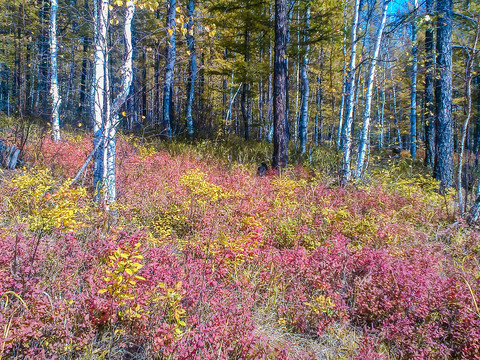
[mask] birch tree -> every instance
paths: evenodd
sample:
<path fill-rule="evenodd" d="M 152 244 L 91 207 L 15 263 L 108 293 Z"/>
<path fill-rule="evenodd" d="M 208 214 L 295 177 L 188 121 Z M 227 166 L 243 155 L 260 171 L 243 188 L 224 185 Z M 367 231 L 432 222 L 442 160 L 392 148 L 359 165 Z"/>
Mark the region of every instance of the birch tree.
<path fill-rule="evenodd" d="M 380 51 L 382 38 L 386 22 L 388 8 L 389 6 L 390 0 L 384 0 L 381 15 L 381 20 L 377 30 L 376 39 L 373 56 L 370 66 L 367 81 L 367 87 L 366 100 L 363 117 L 363 126 L 359 143 L 357 166 L 355 174 L 356 178 L 361 178 L 364 171 L 366 154 L 369 143 L 369 138 L 371 118 L 371 108 L 373 93 L 373 89 L 377 64 Z"/>
<path fill-rule="evenodd" d="M 132 22 L 135 10 L 134 0 L 127 0 L 125 4 L 124 37 L 124 60 L 121 70 L 121 83 L 117 94 L 111 105 L 109 99 L 111 91 L 108 79 L 108 53 L 107 44 L 109 9 L 108 0 L 102 0 L 101 4 L 97 4 L 98 18 L 95 37 L 96 44 L 95 59 L 95 118 L 95 128 L 94 145 L 96 149 L 95 164 L 95 185 L 103 188 L 104 198 L 107 205 L 115 201 L 116 197 L 115 167 L 116 133 L 119 122 L 119 110 L 125 102 L 129 92 L 133 77 Z"/>
<path fill-rule="evenodd" d="M 108 73 L 108 40 L 107 36 L 108 32 L 109 16 L 109 0 L 94 0 L 94 80 L 92 84 L 93 88 L 93 129 L 94 133 L 93 144 L 96 150 L 95 155 L 93 177 L 93 184 L 97 189 L 97 199 L 100 200 L 100 190 L 104 180 L 104 157 L 105 139 L 104 128 L 107 121 L 107 115 L 110 111 Z"/>
<path fill-rule="evenodd" d="M 342 135 L 344 117 L 344 113 L 346 98 L 346 81 L 347 59 L 347 52 L 346 48 L 347 42 L 347 3 L 345 0 L 343 8 L 343 17 L 344 23 L 343 30 L 344 36 L 343 34 L 342 50 L 344 61 L 343 59 L 342 78 L 342 88 L 340 108 L 337 134 L 336 143 L 337 150 L 341 149 L 342 142 L 342 138 L 343 134 Z"/>
<path fill-rule="evenodd" d="M 351 50 L 346 89 L 346 118 L 343 125 L 344 126 L 343 135 L 343 178 L 344 182 L 348 182 L 351 177 L 351 170 L 350 166 L 352 145 L 352 127 L 354 111 L 355 93 L 356 56 L 357 44 L 357 34 L 361 0 L 355 0 L 354 7 L 354 15 L 351 33 Z"/>
<path fill-rule="evenodd" d="M 51 75 L 50 84 L 51 106 L 51 118 L 54 142 L 58 142 L 60 139 L 60 125 L 59 112 L 61 100 L 59 95 L 58 76 L 58 70 L 57 57 L 58 53 L 57 38 L 57 22 L 58 0 L 51 0 L 50 7 L 50 47 Z"/>

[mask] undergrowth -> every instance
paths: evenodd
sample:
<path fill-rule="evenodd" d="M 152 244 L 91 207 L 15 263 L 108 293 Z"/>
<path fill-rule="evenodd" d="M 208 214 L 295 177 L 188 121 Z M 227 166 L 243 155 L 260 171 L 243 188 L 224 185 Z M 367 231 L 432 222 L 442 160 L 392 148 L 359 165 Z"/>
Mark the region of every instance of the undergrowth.
<path fill-rule="evenodd" d="M 90 167 L 81 186 L 70 186 L 70 181 L 91 149 L 91 138 L 74 135 L 57 145 L 46 139 L 29 149 L 29 163 L 17 172 L 4 175 L 0 187 L 0 358 L 41 358 L 220 359 L 477 359 L 480 352 L 480 316 L 479 235 L 454 217 L 451 194 L 438 194 L 436 181 L 415 171 L 405 158 L 371 168 L 367 182 L 347 188 L 339 187 L 335 163 L 339 160 L 336 151 L 320 148 L 297 160 L 303 163 L 278 174 L 270 169 L 265 177 L 256 177 L 256 163 L 268 160 L 269 144 L 248 144 L 234 138 L 231 142 L 205 141 L 194 143 L 143 142 L 130 136 L 119 139 L 117 157 L 119 198 L 110 214 L 92 201 Z"/>

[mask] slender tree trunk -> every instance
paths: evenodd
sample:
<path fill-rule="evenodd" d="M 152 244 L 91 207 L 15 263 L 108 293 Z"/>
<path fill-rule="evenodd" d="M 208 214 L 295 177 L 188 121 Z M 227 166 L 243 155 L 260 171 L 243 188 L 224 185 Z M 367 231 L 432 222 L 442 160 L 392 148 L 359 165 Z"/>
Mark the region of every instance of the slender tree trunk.
<path fill-rule="evenodd" d="M 83 37 L 83 54 L 82 65 L 80 85 L 80 94 L 78 108 L 77 112 L 80 118 L 81 116 L 82 118 L 84 109 L 87 103 L 87 82 L 89 69 L 87 56 L 90 43 L 91 39 L 87 37 Z"/>
<path fill-rule="evenodd" d="M 433 15 L 433 8 L 434 0 L 426 0 L 426 13 L 430 17 L 427 23 L 427 28 L 425 32 L 425 48 L 426 52 L 425 67 L 425 114 L 425 143 L 426 147 L 425 158 L 425 165 L 429 167 L 433 168 L 435 160 L 435 116 L 434 93 L 434 71 L 435 73 L 434 64 L 435 59 L 434 56 L 434 33 L 432 20 L 430 19 Z"/>
<path fill-rule="evenodd" d="M 161 105 L 161 95 L 160 66 L 162 55 L 161 57 L 160 48 L 161 48 L 160 44 L 157 40 L 155 43 L 154 67 L 153 82 L 154 89 L 153 90 L 153 123 L 156 128 L 160 128 L 163 120 L 162 118 L 163 114 L 160 113 Z M 159 21 L 160 19 L 160 12 L 161 11 L 157 10 L 156 16 Z M 145 79 L 146 82 L 146 73 L 147 65 L 148 64 L 144 63 Z"/>
<path fill-rule="evenodd" d="M 174 79 L 174 69 L 176 57 L 176 41 L 175 37 L 176 33 L 175 28 L 176 6 L 176 0 L 167 0 L 167 4 L 168 8 L 167 13 L 167 20 L 166 24 L 167 32 L 166 59 L 165 80 L 163 98 L 163 121 L 164 129 L 168 138 L 172 138 L 173 135 L 172 130 L 172 121 L 171 112 L 172 94 Z"/>
<path fill-rule="evenodd" d="M 441 183 L 441 188 L 444 189 L 453 186 L 453 132 L 452 109 L 452 34 L 453 0 L 437 0 L 437 73 L 438 75 L 436 83 L 436 108 L 437 112 L 436 121 L 436 145 L 435 168 L 435 176 Z"/>
<path fill-rule="evenodd" d="M 190 55 L 189 70 L 187 89 L 186 117 L 187 132 L 189 136 L 193 136 L 194 132 L 193 121 L 193 108 L 195 88 L 195 83 L 197 72 L 197 63 L 195 46 L 194 27 L 195 5 L 195 0 L 189 0 L 188 5 L 188 11 L 187 38 L 187 42 Z"/>
<path fill-rule="evenodd" d="M 50 90 L 52 106 L 51 115 L 53 134 L 53 138 L 54 142 L 58 142 L 60 139 L 60 122 L 59 113 L 61 100 L 60 98 L 58 84 L 58 74 L 57 55 L 58 51 L 57 42 L 57 18 L 58 4 L 57 0 L 51 0 L 50 9 L 50 43 L 51 65 L 51 73 Z"/>
<path fill-rule="evenodd" d="M 94 94 L 93 98 L 94 104 L 93 108 L 94 130 L 94 137 L 93 142 L 94 148 L 98 149 L 95 154 L 93 184 L 97 189 L 97 199 L 100 200 L 100 190 L 103 185 L 104 179 L 104 167 L 105 139 L 104 126 L 109 111 L 108 80 L 108 38 L 107 40 L 109 17 L 109 0 L 94 0 L 94 24 L 95 28 L 94 33 L 94 39 L 95 51 L 94 55 L 95 67 L 95 76 L 92 85 L 94 89 Z"/>
<path fill-rule="evenodd" d="M 249 85 L 244 82 L 242 86 L 241 101 L 241 111 L 244 123 L 244 136 L 245 140 L 249 141 L 249 134 L 250 130 L 249 129 L 249 125 L 250 121 L 249 120 L 249 116 L 247 106 L 247 96 Z"/>
<path fill-rule="evenodd" d="M 342 90 L 340 107 L 337 136 L 336 145 L 338 151 L 343 147 L 342 140 L 343 136 L 342 131 L 344 127 L 343 125 L 344 117 L 344 111 L 347 93 L 346 95 L 347 77 L 346 78 L 347 65 L 347 54 L 346 50 L 347 36 L 347 1 L 345 1 L 343 10 L 344 28 L 343 46 L 342 48 L 344 60 L 343 62 L 342 77 Z"/>
<path fill-rule="evenodd" d="M 379 140 L 378 145 L 379 149 L 382 149 L 384 145 L 384 118 L 385 102 L 386 98 L 385 94 L 386 78 L 386 61 L 384 64 L 382 78 L 382 84 L 380 92 L 381 102 L 381 109 L 379 117 L 379 128 L 380 126 Z"/>
<path fill-rule="evenodd" d="M 473 43 L 470 51 L 468 51 L 468 57 L 465 69 L 465 77 L 466 81 L 465 86 L 465 97 L 466 101 L 467 115 L 463 126 L 461 146 L 457 179 L 458 186 L 457 190 L 458 194 L 459 209 L 461 214 L 465 212 L 466 199 L 464 204 L 462 188 L 462 179 L 463 163 L 465 148 L 467 137 L 470 122 L 472 114 L 472 93 L 471 89 L 473 74 L 473 69 L 475 58 L 477 54 L 477 45 L 480 34 L 480 15 L 477 19 L 475 35 Z M 468 183 L 465 190 L 468 196 Z M 464 177 L 468 179 L 468 174 Z"/>
<path fill-rule="evenodd" d="M 355 0 L 354 9 L 354 16 L 351 33 L 351 53 L 348 71 L 348 77 L 346 89 L 346 117 L 344 126 L 343 143 L 343 181 L 346 182 L 350 181 L 351 175 L 351 170 L 350 166 L 352 145 L 352 128 L 354 112 L 355 92 L 356 55 L 357 45 L 357 36 L 360 8 L 360 0 Z"/>
<path fill-rule="evenodd" d="M 250 114 L 250 86 L 248 76 L 250 75 L 246 72 L 243 78 L 243 83 L 241 97 L 241 110 L 244 123 L 244 136 L 245 140 L 249 141 L 250 131 L 250 121 L 251 123 Z M 249 24 L 246 22 L 244 32 L 244 60 L 247 65 L 250 59 L 250 44 Z"/>
<path fill-rule="evenodd" d="M 289 42 L 290 44 L 290 24 L 292 19 L 294 4 L 295 6 L 295 0 L 290 0 L 287 9 L 286 39 L 285 51 L 286 61 L 286 129 L 287 143 L 289 140 L 291 135 L 290 126 L 290 77 L 289 73 L 290 65 L 289 66 L 290 60 L 289 55 L 287 51 Z"/>
<path fill-rule="evenodd" d="M 44 120 L 47 120 L 50 111 L 46 111 L 48 108 L 48 97 L 49 83 L 48 79 L 49 69 L 49 40 L 48 42 L 50 25 L 48 23 L 48 12 L 49 0 L 43 0 L 39 12 L 40 19 L 42 30 L 38 40 L 40 51 L 40 60 L 38 78 L 38 92 L 37 111 Z M 10 103 L 8 100 L 7 105 L 7 113 L 10 117 Z M 12 92 L 8 92 L 8 96 L 10 96 Z M 15 83 L 10 81 L 11 84 Z"/>
<path fill-rule="evenodd" d="M 402 139 L 399 124 L 399 118 L 401 118 L 401 116 L 399 116 L 400 112 L 400 109 L 397 110 L 397 98 L 396 93 L 397 93 L 396 89 L 396 85 L 397 84 L 393 83 L 392 88 L 393 103 L 394 121 L 396 131 L 397 135 L 397 142 L 400 149 L 404 148 L 403 147 L 402 143 Z M 393 74 L 391 74 L 392 78 L 392 83 L 393 81 Z"/>
<path fill-rule="evenodd" d="M 373 58 L 370 67 L 367 82 L 367 89 L 366 100 L 363 119 L 363 126 L 359 144 L 358 158 L 355 178 L 362 178 L 365 167 L 365 162 L 367 150 L 369 143 L 369 138 L 371 118 L 371 108 L 373 92 L 373 87 L 375 78 L 376 66 L 380 52 L 383 31 L 386 23 L 387 13 L 390 0 L 384 0 L 382 11 L 382 19 L 377 31 L 376 40 Z"/>
<path fill-rule="evenodd" d="M 316 129 L 315 134 L 315 140 L 314 138 L 315 145 L 322 144 L 323 138 L 323 96 L 324 98 L 323 89 L 323 48 L 321 48 L 320 53 L 320 73 L 317 77 L 316 105 L 315 125 Z"/>
<path fill-rule="evenodd" d="M 310 47 L 309 43 L 310 39 L 310 3 L 307 3 L 306 7 L 305 16 L 305 22 L 304 35 L 303 40 L 305 44 L 304 49 L 302 68 L 301 74 L 302 86 L 302 102 L 300 115 L 299 128 L 300 151 L 302 155 L 306 152 L 306 148 L 308 128 L 308 114 L 309 90 L 309 57 Z"/>
<path fill-rule="evenodd" d="M 286 167 L 288 163 L 288 144 L 286 111 L 287 75 L 286 53 L 287 39 L 287 0 L 275 0 L 275 38 L 274 61 L 273 99 L 274 117 L 274 133 L 273 138 L 274 146 L 274 150 L 272 158 L 272 167 L 277 169 Z"/>
<path fill-rule="evenodd" d="M 143 47 L 142 52 L 142 60 L 143 66 L 142 70 L 141 89 L 141 115 L 142 123 L 146 123 L 147 121 L 148 113 L 147 90 L 147 74 L 148 60 L 145 47 Z M 158 81 L 155 86 L 160 86 Z M 155 122 L 155 120 L 152 121 Z"/>
<path fill-rule="evenodd" d="M 411 156 L 414 160 L 416 156 L 417 141 L 416 128 L 417 127 L 416 114 L 417 102 L 416 104 L 417 88 L 418 57 L 417 38 L 417 33 L 416 18 L 413 18 L 411 29 L 412 33 L 412 62 L 411 97 L 411 102 L 410 125 L 411 123 L 410 134 L 411 141 L 410 148 Z M 415 12 L 419 11 L 418 10 L 418 0 L 414 1 Z"/>
<path fill-rule="evenodd" d="M 268 106 L 267 117 L 268 127 L 267 138 L 269 142 L 273 142 L 273 76 L 270 70 L 268 77 L 268 81 L 267 100 Z M 270 39 L 268 48 L 269 60 L 269 68 L 273 68 L 273 55 L 271 41 Z"/>
<path fill-rule="evenodd" d="M 133 59 L 132 36 L 132 22 L 135 10 L 134 0 L 126 0 L 124 31 L 125 57 L 123 65 L 121 69 L 121 83 L 119 92 L 113 102 L 109 113 L 104 132 L 106 135 L 106 162 L 104 165 L 105 196 L 106 204 L 110 204 L 116 200 L 115 162 L 116 142 L 116 130 L 119 124 L 119 118 L 118 114 L 120 109 L 126 101 L 133 78 Z"/>

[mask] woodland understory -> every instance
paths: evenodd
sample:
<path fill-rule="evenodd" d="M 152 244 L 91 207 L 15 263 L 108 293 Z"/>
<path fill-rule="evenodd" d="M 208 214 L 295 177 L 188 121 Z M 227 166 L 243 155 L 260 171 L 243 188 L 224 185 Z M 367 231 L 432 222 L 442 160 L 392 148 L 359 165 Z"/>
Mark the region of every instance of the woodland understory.
<path fill-rule="evenodd" d="M 0 0 L 0 195 L 0 359 L 223 359 L 227 360 L 280 359 L 480 359 L 480 77 L 479 72 L 480 2 L 467 0 L 187 0 Z"/>
<path fill-rule="evenodd" d="M 325 147 L 317 148 L 309 163 L 294 165 L 280 173 L 269 169 L 264 177 L 256 176 L 256 164 L 271 153 L 270 144 L 247 143 L 243 140 L 183 142 L 141 142 L 137 136 L 120 136 L 117 148 L 118 200 L 109 211 L 95 201 L 91 185 L 92 169 L 74 186 L 69 185 L 93 147 L 90 135 L 64 133 L 64 140 L 56 144 L 48 137 L 32 136 L 26 148 L 26 166 L 14 171 L 4 170 L 0 187 L 1 198 L 0 259 L 0 317 L 2 358 L 152 359 L 477 359 L 480 347 L 479 274 L 480 233 L 459 217 L 454 194 L 438 194 L 438 182 L 425 173 L 422 162 L 385 152 L 372 165 L 370 178 L 362 185 L 342 187 L 336 166 L 342 155 Z"/>

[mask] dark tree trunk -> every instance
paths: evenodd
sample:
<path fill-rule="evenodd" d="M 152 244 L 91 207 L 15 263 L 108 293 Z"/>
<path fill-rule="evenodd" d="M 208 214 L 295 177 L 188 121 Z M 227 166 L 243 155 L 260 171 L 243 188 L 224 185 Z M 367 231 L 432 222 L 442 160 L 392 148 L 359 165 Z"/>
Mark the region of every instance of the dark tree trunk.
<path fill-rule="evenodd" d="M 205 54 L 203 51 L 200 56 L 200 64 L 198 84 L 198 91 L 197 102 L 198 104 L 196 114 L 197 112 L 197 122 L 199 122 L 204 129 L 206 127 L 205 120 L 205 106 L 204 101 L 205 101 L 204 97 L 205 89 Z M 197 125 L 198 128 L 201 125 Z"/>
<path fill-rule="evenodd" d="M 480 76 L 476 76 L 474 80 L 477 88 L 477 103 L 476 108 L 478 109 L 477 111 L 475 127 L 474 134 L 473 145 L 475 153 L 478 155 L 478 154 L 480 147 Z M 478 162 L 478 156 L 476 156 L 476 162 Z"/>
<path fill-rule="evenodd" d="M 452 26 L 453 4 L 453 0 L 438 0 L 437 3 L 437 79 L 435 88 L 436 100 L 436 145 L 435 168 L 434 175 L 441 183 L 442 188 L 453 187 L 453 136 L 452 101 Z"/>
<path fill-rule="evenodd" d="M 306 150 L 307 139 L 308 129 L 308 120 L 309 84 L 309 60 L 310 44 L 309 46 L 310 38 L 310 6 L 308 3 L 307 6 L 305 16 L 305 25 L 303 41 L 305 43 L 303 60 L 301 72 L 302 90 L 302 94 L 301 99 L 302 99 L 300 115 L 299 128 L 300 151 L 303 155 Z"/>
<path fill-rule="evenodd" d="M 42 29 L 39 39 L 40 56 L 41 58 L 39 67 L 38 82 L 38 88 L 40 100 L 40 109 L 37 109 L 38 113 L 44 120 L 48 120 L 48 111 L 45 110 L 48 109 L 48 96 L 49 90 L 48 79 L 48 60 L 49 56 L 48 37 L 49 39 L 48 30 L 48 24 L 49 24 L 47 15 L 49 11 L 49 0 L 44 0 L 40 8 L 40 18 Z"/>
<path fill-rule="evenodd" d="M 411 27 L 412 35 L 412 72 L 411 95 L 411 104 L 410 123 L 411 121 L 410 136 L 411 141 L 410 148 L 411 156 L 414 160 L 416 156 L 417 142 L 417 137 L 416 130 L 417 126 L 416 111 L 417 104 L 416 100 L 417 94 L 417 82 L 418 62 L 417 33 L 416 18 L 414 18 L 412 22 L 412 29 Z M 417 0 L 415 0 L 415 11 L 419 11 L 417 9 Z"/>
<path fill-rule="evenodd" d="M 288 144 L 286 114 L 287 71 L 286 60 L 287 32 L 287 0 L 275 0 L 275 37 L 274 60 L 273 106 L 274 108 L 274 133 L 273 138 L 274 146 L 274 150 L 272 158 L 272 167 L 277 169 L 286 167 L 288 163 Z"/>
<path fill-rule="evenodd" d="M 160 76 L 160 69 L 161 55 L 159 49 L 160 47 L 158 42 L 156 42 L 155 56 L 154 63 L 154 79 L 153 84 L 154 88 L 153 111 L 153 120 L 155 127 L 159 127 L 162 120 L 162 116 L 160 112 L 161 93 Z M 160 19 L 160 13 L 157 9 L 157 13 L 156 15 L 157 19 Z M 148 64 L 144 64 L 145 69 Z"/>
<path fill-rule="evenodd" d="M 250 86 L 248 77 L 248 73 L 245 73 L 244 78 L 242 89 L 241 100 L 241 109 L 242 115 L 244 122 L 244 136 L 245 140 L 249 141 L 250 127 Z M 250 35 L 248 29 L 248 21 L 245 25 L 244 38 L 244 59 L 246 64 L 248 64 L 250 60 L 249 47 L 249 43 Z"/>
<path fill-rule="evenodd" d="M 91 40 L 86 37 L 83 40 L 83 48 L 84 56 L 82 60 L 82 65 L 80 85 L 80 95 L 78 107 L 78 114 L 82 117 L 87 101 L 86 102 L 87 95 L 87 86 L 88 64 L 88 60 L 87 56 L 88 52 L 88 48 Z"/>
<path fill-rule="evenodd" d="M 141 96 L 142 102 L 142 123 L 147 121 L 148 108 L 147 99 L 147 65 L 146 50 L 144 47 L 142 54 L 143 65 L 142 74 Z"/>
<path fill-rule="evenodd" d="M 197 72 L 197 62 L 195 49 L 194 26 L 195 2 L 194 0 L 189 0 L 188 5 L 188 18 L 189 18 L 187 26 L 187 42 L 190 54 L 189 71 L 187 86 L 186 118 L 187 132 L 189 136 L 193 136 L 194 132 L 193 121 L 193 109 L 194 97 L 195 83 Z"/>
<path fill-rule="evenodd" d="M 426 52 L 425 69 L 425 95 L 424 99 L 425 105 L 425 143 L 426 147 L 425 158 L 425 165 L 429 167 L 433 167 L 435 158 L 435 117 L 434 94 L 434 32 L 430 21 L 425 33 L 425 48 Z M 433 6 L 434 0 L 426 0 L 426 12 L 431 15 L 433 12 Z"/>
<path fill-rule="evenodd" d="M 241 103 L 241 109 L 242 115 L 244 122 L 244 136 L 245 140 L 249 141 L 249 115 L 246 104 L 247 100 L 248 86 L 245 82 L 242 86 Z"/>
<path fill-rule="evenodd" d="M 89 36 L 85 36 L 82 38 L 83 42 L 83 55 L 81 72 L 80 93 L 79 98 L 78 111 L 79 117 L 82 117 L 86 109 L 88 104 L 87 97 L 87 86 L 89 76 L 88 75 L 90 71 L 89 66 L 89 62 L 88 49 L 92 41 L 92 40 Z M 89 1 L 85 0 L 84 7 L 84 13 L 86 17 L 90 14 L 89 5 Z"/>
<path fill-rule="evenodd" d="M 173 99 L 173 94 L 172 94 L 174 78 L 174 68 L 176 56 L 175 24 L 176 10 L 176 0 L 168 0 L 167 22 L 166 23 L 167 32 L 166 59 L 165 80 L 163 98 L 163 124 L 166 135 L 168 138 L 172 138 L 172 115 L 171 107 Z"/>

